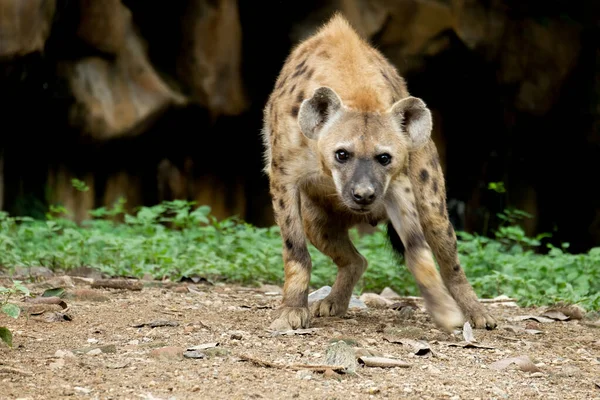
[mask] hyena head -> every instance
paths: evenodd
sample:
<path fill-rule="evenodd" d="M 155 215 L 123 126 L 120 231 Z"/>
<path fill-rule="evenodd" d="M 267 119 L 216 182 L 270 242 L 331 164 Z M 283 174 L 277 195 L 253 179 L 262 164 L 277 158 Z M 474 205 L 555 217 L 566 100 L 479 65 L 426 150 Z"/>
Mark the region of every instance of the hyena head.
<path fill-rule="evenodd" d="M 418 98 L 410 97 L 400 100 L 383 113 L 373 113 L 354 110 L 347 107 L 334 90 L 328 87 L 317 88 L 312 97 L 302 101 L 298 116 L 298 122 L 301 130 L 306 137 L 317 142 L 319 160 L 323 172 L 333 178 L 337 192 L 344 204 L 352 211 L 358 213 L 368 213 L 384 199 L 389 184 L 404 168 L 408 160 L 408 153 L 424 145 L 430 137 L 432 126 L 432 117 L 424 102 Z"/>

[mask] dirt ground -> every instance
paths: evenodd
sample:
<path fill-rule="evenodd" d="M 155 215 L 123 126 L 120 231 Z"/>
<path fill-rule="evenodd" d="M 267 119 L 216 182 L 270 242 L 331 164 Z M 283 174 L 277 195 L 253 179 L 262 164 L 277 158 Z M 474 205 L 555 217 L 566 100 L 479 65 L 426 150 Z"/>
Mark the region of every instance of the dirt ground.
<path fill-rule="evenodd" d="M 91 289 L 89 282 L 81 278 L 55 277 L 50 283 L 46 281 L 28 285 L 34 294 L 41 294 L 45 288 L 61 285 L 67 290 L 64 300 L 68 309 L 55 305 L 27 309 L 32 315 L 15 320 L 1 314 L 0 326 L 8 326 L 14 333 L 14 349 L 0 344 L 0 399 L 52 399 L 75 398 L 104 399 L 348 399 L 352 398 L 453 399 L 600 399 L 600 329 L 593 319 L 511 321 L 512 317 L 530 315 L 539 316 L 544 309 L 522 309 L 508 303 L 489 304 L 501 323 L 495 331 L 473 330 L 476 343 L 493 348 L 451 346 L 465 340 L 462 333 L 446 334 L 435 329 L 420 305 L 411 313 L 411 307 L 354 309 L 344 318 L 313 319 L 314 330 L 301 334 L 272 336 L 266 329 L 281 298 L 278 287 L 249 288 L 231 285 L 181 283 L 176 285 L 146 286 L 140 291 L 112 289 Z M 409 363 L 408 367 L 383 368 L 366 366 L 359 359 L 354 373 L 297 369 L 298 365 L 323 364 L 335 339 L 343 339 L 355 353 L 354 357 L 377 356 L 398 359 Z M 532 363 L 522 369 L 514 363 L 502 368 L 492 364 L 505 358 L 528 356 Z M 186 352 L 201 358 L 182 357 L 184 350 L 202 344 L 199 350 Z M 165 320 L 156 327 L 138 325 Z M 246 356 L 261 362 L 248 361 Z"/>

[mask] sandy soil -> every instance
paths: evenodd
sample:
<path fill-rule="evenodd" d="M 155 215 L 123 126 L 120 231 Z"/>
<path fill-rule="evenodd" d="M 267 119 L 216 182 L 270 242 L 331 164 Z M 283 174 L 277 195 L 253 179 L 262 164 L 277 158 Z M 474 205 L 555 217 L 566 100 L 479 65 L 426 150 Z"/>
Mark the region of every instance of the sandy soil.
<path fill-rule="evenodd" d="M 589 318 L 539 323 L 533 320 L 511 321 L 510 317 L 541 314 L 544 310 L 511 307 L 501 303 L 490 305 L 502 324 L 494 331 L 473 330 L 477 343 L 494 349 L 454 347 L 464 339 L 462 334 L 449 335 L 436 330 L 422 308 L 410 313 L 410 308 L 353 310 L 345 317 L 312 320 L 315 330 L 302 335 L 272 335 L 267 329 L 271 314 L 281 299 L 273 286 L 256 289 L 236 286 L 183 283 L 173 286 L 145 287 L 140 291 L 91 288 L 83 279 L 58 278 L 49 284 L 45 282 L 28 285 L 37 295 L 50 285 L 67 286 L 66 311 L 57 305 L 31 310 L 35 315 L 14 320 L 1 314 L 0 325 L 9 327 L 14 333 L 14 349 L 0 344 L 0 399 L 59 399 L 68 398 L 111 399 L 346 399 L 354 398 L 451 399 L 600 399 L 600 328 Z M 355 373 L 315 372 L 282 367 L 298 364 L 324 364 L 330 345 L 341 338 L 356 351 L 355 357 L 369 355 L 395 358 L 409 363 L 411 367 L 381 368 L 364 366 L 358 361 Z M 494 362 L 522 355 L 533 361 L 524 371 L 514 363 L 503 369 L 494 368 Z M 210 348 L 197 350 L 198 358 L 182 357 L 184 349 L 203 344 Z M 154 321 L 169 321 L 165 327 L 134 326 Z M 245 356 L 277 365 L 261 365 L 245 360 Z M 416 342 L 406 339 L 421 340 L 420 346 L 430 347 L 417 353 Z M 61 312 L 72 320 L 63 319 Z"/>

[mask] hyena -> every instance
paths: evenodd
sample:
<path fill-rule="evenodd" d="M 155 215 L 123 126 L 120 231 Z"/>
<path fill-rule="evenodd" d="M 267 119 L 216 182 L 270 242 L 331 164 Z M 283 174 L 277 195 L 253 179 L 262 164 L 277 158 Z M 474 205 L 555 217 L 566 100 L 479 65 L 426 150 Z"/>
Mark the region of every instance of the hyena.
<path fill-rule="evenodd" d="M 459 263 L 455 232 L 448 218 L 444 177 L 435 145 L 431 138 L 432 116 L 424 101 L 409 94 L 404 80 L 386 58 L 357 33 L 341 14 L 336 14 L 314 34 L 295 47 L 286 60 L 264 110 L 264 126 L 262 132 L 265 149 L 265 171 L 269 178 L 273 209 L 282 236 L 285 279 L 282 304 L 270 329 L 293 329 L 309 327 L 311 316 L 341 316 L 346 313 L 354 287 L 367 267 L 367 260 L 355 249 L 347 230 L 358 223 L 367 222 L 373 225 L 387 221 L 387 230 L 393 249 L 402 254 L 424 298 L 426 308 L 437 326 L 449 331 L 468 320 L 475 328 L 496 328 L 496 321 L 478 300 Z M 339 269 L 329 296 L 308 306 L 308 294 L 312 263 L 307 247 L 306 238 L 320 251 L 332 259 Z M 440 271 L 435 267 L 432 250 L 440 267 Z"/>

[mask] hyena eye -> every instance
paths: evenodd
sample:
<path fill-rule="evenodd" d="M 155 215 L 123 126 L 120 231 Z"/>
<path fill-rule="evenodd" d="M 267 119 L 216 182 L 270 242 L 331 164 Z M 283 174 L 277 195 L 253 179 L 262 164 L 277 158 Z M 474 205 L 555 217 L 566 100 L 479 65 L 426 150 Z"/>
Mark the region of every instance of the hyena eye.
<path fill-rule="evenodd" d="M 389 164 L 391 161 L 391 155 L 390 155 L 386 153 L 378 155 L 377 154 L 376 158 L 379 163 L 384 166 Z"/>
<path fill-rule="evenodd" d="M 350 156 L 348 152 L 344 150 L 340 149 L 335 152 L 335 156 L 337 161 L 341 163 L 346 162 L 349 158 Z"/>

